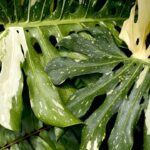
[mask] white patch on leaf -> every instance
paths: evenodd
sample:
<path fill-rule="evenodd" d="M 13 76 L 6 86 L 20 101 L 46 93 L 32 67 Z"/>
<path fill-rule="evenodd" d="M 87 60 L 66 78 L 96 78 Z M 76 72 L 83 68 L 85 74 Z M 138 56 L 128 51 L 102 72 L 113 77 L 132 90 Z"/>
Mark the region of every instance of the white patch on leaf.
<path fill-rule="evenodd" d="M 113 90 L 111 90 L 106 94 L 109 95 L 113 93 Z"/>
<path fill-rule="evenodd" d="M 87 143 L 86 150 L 91 150 L 92 145 L 91 147 L 91 141 L 90 141 Z"/>
<path fill-rule="evenodd" d="M 149 67 L 147 65 L 141 73 L 136 83 L 136 88 L 138 88 L 143 82 L 148 71 L 149 71 Z"/>
<path fill-rule="evenodd" d="M 94 142 L 93 150 L 98 150 L 99 149 L 98 146 L 98 141 L 96 137 L 96 140 Z"/>
<path fill-rule="evenodd" d="M 150 54 L 150 45 L 146 50 L 146 43 L 145 43 L 147 36 L 150 32 L 150 6 L 149 4 L 150 0 L 137 0 L 138 10 L 138 17 L 137 22 L 135 22 L 136 6 L 135 4 L 131 10 L 130 16 L 124 23 L 121 32 L 119 36 L 123 41 L 125 41 L 128 46 L 129 49 L 132 53 L 132 57 L 144 60 L 150 62 L 148 58 Z"/>
<path fill-rule="evenodd" d="M 2 63 L 2 69 L 0 73 L 0 124 L 6 128 L 11 129 L 12 129 L 10 122 L 11 118 L 10 117 L 10 110 L 13 109 L 12 106 L 12 100 L 16 100 L 12 98 L 15 97 L 17 98 L 17 93 L 19 89 L 19 85 L 23 86 L 23 84 L 19 82 L 21 82 L 22 75 L 21 72 L 20 65 L 24 60 L 24 54 L 25 56 L 27 50 L 27 46 L 23 28 L 19 27 L 10 27 L 10 28 L 6 30 L 3 34 L 0 35 L 0 60 Z M 21 51 L 21 47 L 22 45 L 22 49 Z"/>
<path fill-rule="evenodd" d="M 53 99 L 52 100 L 56 106 L 57 107 L 61 109 L 62 110 L 64 110 L 63 106 L 58 103 L 57 100 Z"/>
<path fill-rule="evenodd" d="M 95 141 L 94 140 L 94 145 L 92 147 L 92 142 L 90 141 L 88 141 L 86 148 L 86 150 L 98 150 L 99 149 L 98 146 L 98 142 L 97 137 Z"/>

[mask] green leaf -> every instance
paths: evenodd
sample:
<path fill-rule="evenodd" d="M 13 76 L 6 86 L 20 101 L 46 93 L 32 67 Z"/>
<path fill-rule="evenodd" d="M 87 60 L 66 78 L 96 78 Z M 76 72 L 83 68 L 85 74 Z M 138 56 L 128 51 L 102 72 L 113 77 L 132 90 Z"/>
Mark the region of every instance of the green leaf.
<path fill-rule="evenodd" d="M 105 56 L 106 58 L 106 56 L 110 57 L 110 55 L 114 57 L 124 56 L 124 55 L 116 45 L 110 31 L 104 26 L 102 25 L 105 25 L 101 23 L 101 29 L 100 31 L 98 27 L 93 27 L 82 30 L 77 33 L 79 34 L 71 34 L 71 36 L 68 36 L 59 42 L 58 46 L 60 46 L 60 48 L 64 48 L 68 50 L 78 52 L 83 54 L 89 57 L 89 58 L 96 59 L 96 58 L 98 59 Z M 102 44 L 99 44 L 100 43 Z"/>
<path fill-rule="evenodd" d="M 79 90 L 75 93 L 72 96 L 67 104 L 67 106 L 76 116 L 81 117 L 86 113 L 93 101 L 96 96 L 104 94 L 107 92 L 107 95 L 111 94 L 111 92 L 115 91 L 115 87 L 119 84 L 120 84 L 120 82 L 126 78 L 126 74 L 129 72 L 127 71 L 133 67 L 133 63 L 128 63 L 130 64 L 125 64 L 125 66 L 115 73 L 111 72 L 108 75 L 107 73 L 94 84 L 91 84 L 88 86 Z M 80 109 L 81 108 L 83 109 Z"/>
<path fill-rule="evenodd" d="M 145 80 L 141 81 L 140 86 L 138 79 L 133 89 L 127 100 L 124 101 L 118 112 L 117 120 L 116 120 L 114 128 L 113 128 L 111 136 L 109 138 L 109 148 L 113 150 L 114 149 L 120 149 L 124 148 L 127 149 L 131 149 L 133 145 L 133 130 L 138 119 L 142 109 L 140 106 L 140 101 L 143 95 L 149 84 L 149 80 L 150 76 L 149 67 L 148 69 L 147 65 L 141 73 L 145 78 Z M 143 73 L 144 71 L 144 75 Z M 126 144 L 127 143 L 129 144 Z"/>
<path fill-rule="evenodd" d="M 49 64 L 47 65 L 46 70 L 51 78 L 54 84 L 58 85 L 64 82 L 67 78 L 71 78 L 75 76 L 82 75 L 89 73 L 101 73 L 99 72 L 105 73 L 109 71 L 113 67 L 120 62 L 121 62 L 121 59 L 119 60 L 108 59 L 111 60 L 108 64 L 107 59 L 107 58 L 102 60 L 103 61 L 84 61 L 76 62 L 76 61 L 69 58 L 60 58 L 56 59 Z"/>
<path fill-rule="evenodd" d="M 77 119 L 66 109 L 61 100 L 59 96 L 59 94 L 56 88 L 52 83 L 50 79 L 49 79 L 47 75 L 44 71 L 42 65 L 40 65 L 40 61 L 31 44 L 30 39 L 29 37 L 27 40 L 27 42 L 29 50 L 27 54 L 26 62 L 25 71 L 27 75 L 27 79 L 29 90 L 31 105 L 32 108 L 37 118 L 38 118 L 44 122 L 44 123 L 49 124 L 56 126 L 63 127 L 75 124 L 82 123 Z M 50 117 L 49 115 L 50 113 Z"/>
<path fill-rule="evenodd" d="M 114 113 L 115 114 L 122 100 L 126 98 L 125 97 L 130 87 L 132 86 L 133 82 L 140 70 L 140 67 L 136 67 L 138 68 L 133 69 L 133 72 L 131 72 L 126 76 L 122 82 L 116 89 L 112 89 L 111 94 L 110 91 L 107 95 L 107 97 L 103 104 L 86 120 L 86 125 L 82 133 L 82 139 L 81 148 L 79 149 L 84 149 L 86 148 L 90 150 L 92 150 L 92 146 L 93 147 L 97 148 L 101 143 L 104 139 L 106 134 L 105 133 L 105 129 L 108 121 L 111 117 Z M 128 83 L 127 81 L 128 79 Z"/>

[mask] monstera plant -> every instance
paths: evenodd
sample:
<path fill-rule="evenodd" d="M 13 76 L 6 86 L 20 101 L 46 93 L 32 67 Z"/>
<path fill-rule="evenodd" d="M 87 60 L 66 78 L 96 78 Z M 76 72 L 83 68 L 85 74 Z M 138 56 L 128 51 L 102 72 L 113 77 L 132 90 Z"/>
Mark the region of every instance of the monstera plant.
<path fill-rule="evenodd" d="M 137 0 L 136 2 L 132 0 L 32 0 L 1 0 L 0 3 L 0 150 L 8 149 L 13 150 L 103 150 L 128 150 L 133 149 L 150 150 L 150 105 L 149 100 L 150 86 L 150 34 L 150 9 L 149 0 Z"/>

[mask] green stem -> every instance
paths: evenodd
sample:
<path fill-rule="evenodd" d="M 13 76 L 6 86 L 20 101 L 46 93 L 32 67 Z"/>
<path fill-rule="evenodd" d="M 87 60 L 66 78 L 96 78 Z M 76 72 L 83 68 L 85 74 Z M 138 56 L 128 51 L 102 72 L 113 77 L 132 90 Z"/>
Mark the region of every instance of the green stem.
<path fill-rule="evenodd" d="M 10 143 L 1 148 L 0 149 L 0 150 L 4 150 L 11 147 L 11 146 L 23 141 L 31 137 L 40 133 L 41 131 L 50 129 L 51 126 L 45 126 L 47 127 L 43 127 L 37 130 L 25 135 L 26 136 L 20 137 L 16 139 Z"/>

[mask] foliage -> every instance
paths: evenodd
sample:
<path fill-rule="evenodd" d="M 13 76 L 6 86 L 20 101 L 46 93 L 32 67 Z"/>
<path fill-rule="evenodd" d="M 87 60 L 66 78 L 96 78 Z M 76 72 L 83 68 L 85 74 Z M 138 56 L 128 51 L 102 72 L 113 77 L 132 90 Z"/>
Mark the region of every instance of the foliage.
<path fill-rule="evenodd" d="M 136 149 L 136 133 L 140 139 L 141 149 L 149 149 L 149 135 L 147 135 L 147 127 L 144 122 L 144 117 L 143 113 L 147 108 L 149 96 L 149 84 L 150 72 L 148 54 L 146 57 L 138 57 L 141 53 L 137 55 L 134 48 L 128 43 L 128 39 L 134 42 L 134 46 L 140 46 L 141 41 L 137 42 L 137 39 L 141 40 L 143 38 L 144 43 L 148 48 L 149 44 L 148 38 L 149 30 L 145 33 L 144 39 L 140 33 L 132 40 L 132 34 L 129 29 L 127 37 L 124 32 L 128 30 L 127 21 L 123 24 L 123 21 L 129 16 L 130 10 L 134 3 L 132 0 L 96 0 L 43 0 L 11 0 L 7 1 L 1 0 L 0 5 L 0 27 L 1 31 L 0 38 L 0 61 L 1 59 L 0 86 L 0 143 L 1 149 L 22 150 L 30 150 L 34 149 L 39 150 L 92 150 L 105 149 L 122 149 L 127 150 L 132 149 Z M 143 2 L 137 1 L 138 11 L 134 5 L 129 20 L 129 24 L 137 26 L 142 22 L 136 18 L 141 15 L 140 10 L 146 7 L 146 1 Z M 123 25 L 120 36 L 127 44 L 127 46 L 118 38 L 122 23 Z M 136 26 L 134 33 L 139 31 Z M 139 135 L 144 133 L 144 137 L 140 137 Z M 150 9 L 146 10 L 148 15 Z M 137 19 L 137 24 L 135 23 L 135 19 Z M 150 26 L 146 25 L 146 29 Z"/>

